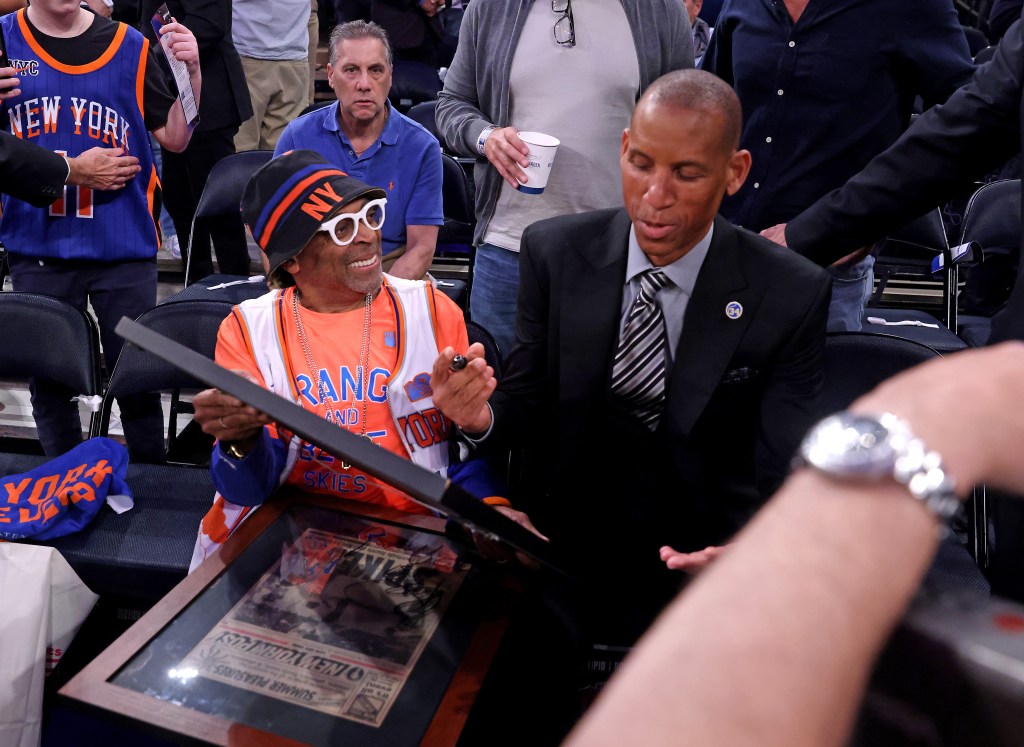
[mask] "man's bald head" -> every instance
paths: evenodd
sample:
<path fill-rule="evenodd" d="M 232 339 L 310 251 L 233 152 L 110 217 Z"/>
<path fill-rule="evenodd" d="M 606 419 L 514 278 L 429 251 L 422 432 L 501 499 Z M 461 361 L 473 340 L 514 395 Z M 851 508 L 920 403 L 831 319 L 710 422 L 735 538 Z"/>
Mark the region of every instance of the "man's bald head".
<path fill-rule="evenodd" d="M 721 144 L 729 152 L 738 150 L 742 126 L 742 114 L 739 100 L 732 88 L 717 76 L 701 70 L 688 69 L 669 73 L 655 80 L 647 89 L 638 102 L 634 115 L 643 108 L 649 107 L 682 109 L 712 115 L 711 119 L 717 118 Z"/>

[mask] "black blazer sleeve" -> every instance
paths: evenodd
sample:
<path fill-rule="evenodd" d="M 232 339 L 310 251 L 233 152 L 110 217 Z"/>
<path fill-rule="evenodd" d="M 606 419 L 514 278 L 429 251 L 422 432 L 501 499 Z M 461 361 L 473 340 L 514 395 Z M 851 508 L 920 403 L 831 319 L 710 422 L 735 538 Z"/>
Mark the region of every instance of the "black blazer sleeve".
<path fill-rule="evenodd" d="M 0 132 L 0 192 L 25 201 L 37 207 L 47 206 L 61 196 L 68 173 L 68 167 L 63 157 L 46 149 L 13 136 L 6 132 Z"/>
<path fill-rule="evenodd" d="M 252 116 L 251 100 L 240 58 L 233 44 L 231 34 L 232 13 L 230 0 L 168 0 L 168 7 L 175 19 L 187 27 L 195 35 L 199 49 L 200 63 L 203 84 L 199 107 L 200 121 L 197 131 L 202 132 L 236 126 Z M 164 0 L 141 0 L 140 29 L 152 43 L 156 43 L 156 35 L 151 24 L 151 17 Z"/>
<path fill-rule="evenodd" d="M 821 265 L 830 264 L 857 248 L 874 242 L 949 198 L 955 191 L 991 171 L 1021 150 L 1021 101 L 1024 72 L 1024 25 L 1019 20 L 1008 32 L 990 63 L 979 68 L 970 81 L 950 97 L 946 104 L 926 111 L 899 140 L 840 188 L 827 195 L 791 221 L 786 228 L 787 245 Z"/>

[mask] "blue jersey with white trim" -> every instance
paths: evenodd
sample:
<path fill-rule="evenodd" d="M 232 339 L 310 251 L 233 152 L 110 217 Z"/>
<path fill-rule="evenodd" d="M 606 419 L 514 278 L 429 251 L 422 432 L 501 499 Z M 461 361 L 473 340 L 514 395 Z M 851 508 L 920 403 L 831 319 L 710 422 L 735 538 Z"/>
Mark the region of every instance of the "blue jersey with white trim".
<path fill-rule="evenodd" d="M 73 158 L 94 147 L 119 147 L 139 159 L 141 171 L 120 190 L 98 191 L 67 185 L 61 198 L 45 209 L 4 195 L 0 237 L 9 252 L 32 257 L 108 261 L 154 258 L 159 244 L 154 212 L 159 184 L 142 110 L 143 85 L 149 44 L 140 33 L 121 23 L 112 42 L 96 60 L 84 65 L 64 65 L 49 55 L 34 37 L 22 11 L 0 18 L 11 64 L 18 70 L 22 95 L 5 102 L 13 135 Z"/>

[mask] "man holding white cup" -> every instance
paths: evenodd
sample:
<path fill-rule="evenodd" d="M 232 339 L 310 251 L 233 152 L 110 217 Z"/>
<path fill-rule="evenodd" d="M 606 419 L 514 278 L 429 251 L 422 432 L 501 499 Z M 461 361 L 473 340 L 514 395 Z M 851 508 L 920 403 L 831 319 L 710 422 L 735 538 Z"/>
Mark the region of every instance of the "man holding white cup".
<path fill-rule="evenodd" d="M 539 219 L 621 205 L 621 190 L 617 146 L 638 97 L 650 83 L 668 71 L 693 67 L 689 18 L 678 0 L 559 0 L 549 3 L 530 0 L 478 0 L 467 7 L 456 53 L 437 104 L 437 125 L 447 146 L 460 155 L 478 158 L 474 173 L 477 223 L 474 239 L 477 249 L 471 304 L 471 317 L 493 334 L 506 357 L 515 341 L 514 325 L 518 287 L 518 250 L 523 229 Z M 561 142 L 542 193 L 524 192 L 531 149 L 521 136 L 520 129 L 547 136 Z M 508 54 L 492 54 L 495 49 L 507 49 Z"/>

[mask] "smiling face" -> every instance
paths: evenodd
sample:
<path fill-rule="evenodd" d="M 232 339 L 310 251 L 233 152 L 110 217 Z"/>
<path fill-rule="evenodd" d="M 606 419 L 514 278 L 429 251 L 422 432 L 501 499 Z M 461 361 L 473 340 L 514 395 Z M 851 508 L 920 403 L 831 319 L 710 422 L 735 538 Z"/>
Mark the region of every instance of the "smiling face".
<path fill-rule="evenodd" d="M 384 46 L 379 40 L 372 38 L 341 39 L 337 42 L 335 63 L 328 63 L 328 80 L 340 103 L 339 113 L 344 123 L 364 126 L 376 119 L 384 117 L 387 97 L 391 86 L 391 69 Z"/>
<path fill-rule="evenodd" d="M 357 234 L 352 243 L 344 247 L 338 246 L 325 232 L 318 232 L 299 254 L 283 263 L 281 267 L 292 275 L 303 296 L 317 299 L 328 298 L 331 305 L 343 306 L 360 302 L 366 294 L 376 293 L 382 282 L 381 255 L 381 235 L 379 230 L 371 230 L 364 221 L 359 221 Z M 339 213 L 358 213 L 368 201 L 364 197 L 343 205 Z"/>
<path fill-rule="evenodd" d="M 632 220 L 639 245 L 654 266 L 664 266 L 684 256 L 708 231 L 725 194 L 734 194 L 742 185 L 750 168 L 750 154 L 746 151 L 737 151 L 723 138 L 724 118 L 720 113 L 659 104 L 645 98 L 638 104 L 629 129 L 623 133 L 621 163 L 625 207 Z"/>

